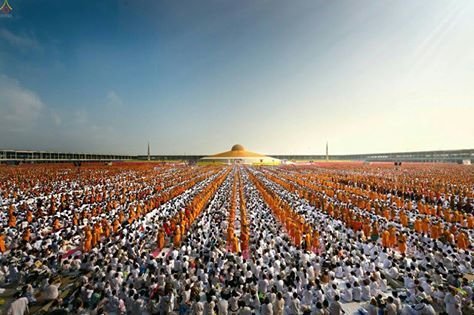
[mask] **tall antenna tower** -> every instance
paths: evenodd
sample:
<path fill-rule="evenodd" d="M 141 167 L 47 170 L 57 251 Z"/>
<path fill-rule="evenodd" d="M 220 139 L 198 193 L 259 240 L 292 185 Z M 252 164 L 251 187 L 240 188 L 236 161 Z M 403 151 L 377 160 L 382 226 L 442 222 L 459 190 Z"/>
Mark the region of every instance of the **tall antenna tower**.
<path fill-rule="evenodd" d="M 147 156 L 148 161 L 152 160 L 151 159 L 150 154 L 150 144 L 148 141 Z"/>
<path fill-rule="evenodd" d="M 330 160 L 329 159 L 328 143 L 329 142 L 326 142 L 326 161 Z"/>

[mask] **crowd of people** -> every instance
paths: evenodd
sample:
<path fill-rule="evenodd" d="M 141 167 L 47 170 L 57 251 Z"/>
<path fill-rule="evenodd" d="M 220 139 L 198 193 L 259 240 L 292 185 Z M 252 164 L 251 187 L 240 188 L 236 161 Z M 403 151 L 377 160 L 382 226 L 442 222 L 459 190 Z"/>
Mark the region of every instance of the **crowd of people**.
<path fill-rule="evenodd" d="M 350 164 L 278 167 L 220 166 L 156 166 L 150 162 L 109 166 L 94 165 L 77 168 L 64 165 L 0 167 L 0 289 L 0 298 L 6 314 L 46 313 L 67 314 L 336 314 L 357 312 L 363 314 L 460 314 L 472 312 L 473 287 L 473 217 L 474 171 L 471 167 L 411 165 L 396 169 L 387 166 Z"/>

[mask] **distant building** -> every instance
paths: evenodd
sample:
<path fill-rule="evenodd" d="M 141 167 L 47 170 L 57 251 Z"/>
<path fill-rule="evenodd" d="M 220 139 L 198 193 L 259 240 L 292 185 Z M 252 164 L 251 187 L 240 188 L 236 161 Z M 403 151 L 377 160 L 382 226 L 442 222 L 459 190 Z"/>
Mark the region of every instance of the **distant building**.
<path fill-rule="evenodd" d="M 209 163 L 232 164 L 262 165 L 278 165 L 282 163 L 280 159 L 279 159 L 248 151 L 240 144 L 236 144 L 228 151 L 201 158 L 200 161 L 202 163 Z"/>

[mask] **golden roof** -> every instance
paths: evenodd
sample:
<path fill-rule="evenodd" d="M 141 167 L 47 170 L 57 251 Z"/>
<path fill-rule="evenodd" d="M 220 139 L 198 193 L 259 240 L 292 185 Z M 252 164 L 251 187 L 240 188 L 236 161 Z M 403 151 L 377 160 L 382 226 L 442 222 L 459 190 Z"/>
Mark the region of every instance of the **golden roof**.
<path fill-rule="evenodd" d="M 229 151 L 224 152 L 209 156 L 210 157 L 217 157 L 224 158 L 222 157 L 235 158 L 243 158 L 256 157 L 254 158 L 261 157 L 265 157 L 264 155 L 248 151 L 247 152 L 243 146 L 239 144 L 234 144 L 236 145 L 232 146 L 231 150 Z"/>

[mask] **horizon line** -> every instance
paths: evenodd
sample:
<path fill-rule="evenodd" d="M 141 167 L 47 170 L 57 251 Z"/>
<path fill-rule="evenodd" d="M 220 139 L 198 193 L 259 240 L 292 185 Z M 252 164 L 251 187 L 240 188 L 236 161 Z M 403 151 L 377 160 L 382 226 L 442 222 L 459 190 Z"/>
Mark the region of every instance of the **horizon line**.
<path fill-rule="evenodd" d="M 474 148 L 464 149 L 452 149 L 430 150 L 409 151 L 387 152 L 363 153 L 335 154 L 328 154 L 328 156 L 347 156 L 370 155 L 397 154 L 420 153 L 427 153 L 434 152 L 432 153 L 451 152 L 457 152 L 474 151 Z M 22 152 L 29 153 L 33 152 L 40 153 L 47 153 L 70 154 L 83 154 L 106 155 L 122 155 L 134 157 L 141 157 L 149 155 L 147 154 L 130 154 L 108 153 L 80 152 L 64 151 L 33 150 L 28 149 L 0 149 L 0 152 Z M 271 156 L 326 156 L 325 153 L 316 154 L 318 153 L 303 154 L 299 153 L 288 153 L 284 154 L 280 153 L 281 154 L 266 154 L 264 155 Z M 150 156 L 210 156 L 213 154 L 171 154 L 150 154 Z"/>

